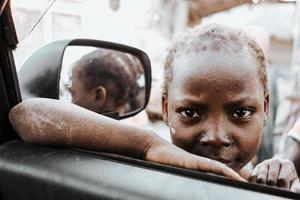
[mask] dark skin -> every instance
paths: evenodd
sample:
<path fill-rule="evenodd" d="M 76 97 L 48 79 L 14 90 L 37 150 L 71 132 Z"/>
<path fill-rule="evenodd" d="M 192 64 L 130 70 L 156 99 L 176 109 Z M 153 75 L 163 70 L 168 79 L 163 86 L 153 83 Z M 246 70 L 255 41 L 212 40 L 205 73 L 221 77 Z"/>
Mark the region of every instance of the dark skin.
<path fill-rule="evenodd" d="M 175 145 L 191 153 L 216 160 L 220 161 L 241 174 L 244 178 L 260 183 L 262 175 L 272 179 L 275 185 L 282 186 L 276 182 L 282 178 L 287 182 L 292 183 L 296 182 L 294 171 L 275 168 L 269 168 L 269 163 L 262 162 L 261 167 L 255 168 L 254 173 L 250 174 L 244 167 L 255 155 L 260 144 L 264 122 L 266 118 L 268 110 L 269 99 L 268 95 L 264 93 L 264 87 L 258 76 L 257 65 L 254 58 L 250 54 L 242 56 L 237 56 L 233 54 L 210 51 L 210 52 L 199 53 L 198 57 L 186 56 L 178 58 L 178 62 L 175 61 L 173 67 L 173 76 L 167 87 L 167 92 L 162 98 L 163 114 L 164 120 L 170 128 L 170 132 L 172 141 Z M 285 161 L 279 159 L 271 161 L 279 164 L 287 162 Z M 292 184 L 283 187 L 287 189 L 292 188 Z M 264 170 L 266 168 L 271 170 Z M 264 183 L 270 183 L 266 181 Z"/>

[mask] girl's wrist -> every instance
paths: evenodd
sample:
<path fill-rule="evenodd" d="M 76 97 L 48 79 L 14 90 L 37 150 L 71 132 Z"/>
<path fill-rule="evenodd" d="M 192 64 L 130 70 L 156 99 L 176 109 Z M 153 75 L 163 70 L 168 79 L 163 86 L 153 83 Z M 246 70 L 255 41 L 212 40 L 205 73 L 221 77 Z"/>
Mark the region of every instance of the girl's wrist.
<path fill-rule="evenodd" d="M 146 142 L 147 140 L 145 147 L 143 151 L 143 159 L 150 161 L 155 161 L 160 153 L 162 153 L 161 150 L 170 145 L 171 145 L 170 143 L 166 141 L 155 133 L 156 132 L 150 131 L 147 137 Z"/>

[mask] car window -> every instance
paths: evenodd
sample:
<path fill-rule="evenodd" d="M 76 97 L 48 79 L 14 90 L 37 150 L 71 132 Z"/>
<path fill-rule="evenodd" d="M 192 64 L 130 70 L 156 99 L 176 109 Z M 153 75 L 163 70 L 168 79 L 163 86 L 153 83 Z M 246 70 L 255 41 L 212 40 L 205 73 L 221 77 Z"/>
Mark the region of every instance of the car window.
<path fill-rule="evenodd" d="M 23 2 L 25 1 L 15 0 L 17 1 L 12 1 L 13 13 L 13 17 L 17 31 L 17 35 L 19 40 L 21 41 L 26 38 L 26 36 L 30 34 L 31 31 L 34 27 L 39 21 L 42 17 L 52 5 L 54 1 L 43 0 L 33 1 Z M 28 5 L 32 5 L 33 2 L 36 6 L 34 7 Z"/>

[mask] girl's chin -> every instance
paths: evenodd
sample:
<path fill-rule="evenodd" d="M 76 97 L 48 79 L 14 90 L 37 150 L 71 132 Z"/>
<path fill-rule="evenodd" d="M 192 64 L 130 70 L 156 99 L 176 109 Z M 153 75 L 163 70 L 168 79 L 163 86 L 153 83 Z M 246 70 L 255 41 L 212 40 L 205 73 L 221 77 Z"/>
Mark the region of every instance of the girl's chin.
<path fill-rule="evenodd" d="M 229 167 L 232 169 L 237 172 L 239 172 L 242 168 L 242 167 L 233 162 L 231 162 L 225 165 Z"/>

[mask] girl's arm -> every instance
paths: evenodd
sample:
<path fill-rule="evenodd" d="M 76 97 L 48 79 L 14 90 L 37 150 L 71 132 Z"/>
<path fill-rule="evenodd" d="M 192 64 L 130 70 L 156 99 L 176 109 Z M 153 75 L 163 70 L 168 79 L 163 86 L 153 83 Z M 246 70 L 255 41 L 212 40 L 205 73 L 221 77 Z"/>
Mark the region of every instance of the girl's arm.
<path fill-rule="evenodd" d="M 9 114 L 9 118 L 13 126 L 23 140 L 31 143 L 54 146 L 69 146 L 93 150 L 120 154 L 163 164 L 180 167 L 223 175 L 236 180 L 243 180 L 237 173 L 220 162 L 197 156 L 189 153 L 167 142 L 151 131 L 127 125 L 67 102 L 51 99 L 36 98 L 24 101 L 13 108 Z"/>

